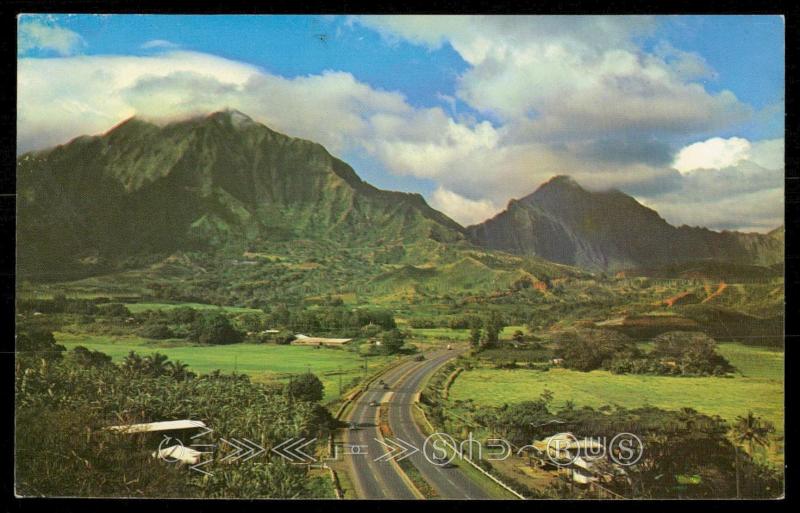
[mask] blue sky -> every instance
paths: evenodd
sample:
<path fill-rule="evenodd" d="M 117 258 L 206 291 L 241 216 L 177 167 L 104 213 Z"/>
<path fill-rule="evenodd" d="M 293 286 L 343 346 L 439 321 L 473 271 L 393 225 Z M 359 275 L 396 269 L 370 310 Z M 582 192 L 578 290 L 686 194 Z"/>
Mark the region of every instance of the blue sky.
<path fill-rule="evenodd" d="M 20 97 L 20 151 L 60 142 L 82 130 L 95 134 L 120 116 L 199 110 L 232 105 L 276 129 L 319 141 L 353 165 L 362 177 L 380 187 L 422 192 L 434 205 L 465 224 L 502 208 L 508 199 L 531 191 L 549 174 L 567 171 L 592 187 L 615 186 L 635 193 L 643 202 L 669 210 L 700 213 L 709 205 L 675 206 L 683 189 L 694 185 L 698 168 L 714 173 L 749 162 L 769 168 L 784 130 L 784 21 L 778 16 L 675 16 L 651 18 L 592 17 L 584 19 L 543 17 L 479 18 L 292 16 L 33 15 L 20 18 L 20 84 L 37 84 Z M 68 70 L 81 68 L 91 78 L 107 73 L 106 84 L 119 84 L 108 101 L 77 90 Z M 735 226 L 761 230 L 778 220 L 778 211 L 754 208 L 742 213 L 762 220 L 738 219 Z M 778 187 L 750 170 L 744 178 L 753 186 L 738 193 L 751 195 Z M 671 222 L 719 226 L 731 224 L 711 217 L 666 215 Z M 299 105 L 291 110 L 263 104 L 282 94 Z M 733 191 L 709 191 L 721 210 Z M 131 71 L 129 57 L 142 57 L 141 71 Z M 50 89 L 35 80 L 37 73 L 54 79 Z M 49 110 L 37 115 L 42 98 L 52 103 Z M 338 124 L 324 127 L 334 116 Z"/>

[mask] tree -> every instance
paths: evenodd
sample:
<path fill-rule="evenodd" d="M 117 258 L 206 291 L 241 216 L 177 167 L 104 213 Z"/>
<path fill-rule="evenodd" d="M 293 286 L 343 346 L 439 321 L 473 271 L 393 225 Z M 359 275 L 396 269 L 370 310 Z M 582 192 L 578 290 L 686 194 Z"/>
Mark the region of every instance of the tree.
<path fill-rule="evenodd" d="M 477 326 L 473 326 L 470 331 L 470 343 L 473 348 L 478 349 L 480 345 L 480 343 L 482 336 L 481 328 Z"/>
<path fill-rule="evenodd" d="M 517 330 L 513 333 L 512 338 L 513 340 L 518 343 L 522 343 L 525 341 L 525 337 L 524 333 L 520 330 Z"/>
<path fill-rule="evenodd" d="M 655 346 L 651 354 L 657 358 L 673 360 L 679 365 L 682 375 L 723 375 L 734 370 L 733 366 L 721 355 L 716 350 L 716 342 L 703 332 L 694 332 L 674 331 L 661 334 L 653 339 Z"/>
<path fill-rule="evenodd" d="M 131 313 L 128 309 L 124 304 L 118 303 L 110 303 L 101 307 L 101 311 L 103 314 L 112 317 L 130 317 Z"/>
<path fill-rule="evenodd" d="M 384 351 L 388 354 L 395 354 L 402 348 L 405 342 L 405 337 L 401 331 L 397 329 L 391 329 L 393 330 L 384 331 L 381 335 L 381 345 Z"/>
<path fill-rule="evenodd" d="M 314 402 L 322 400 L 324 393 L 324 386 L 320 379 L 312 373 L 309 372 L 292 378 L 286 386 L 286 392 L 288 396 L 294 399 L 303 401 Z"/>
<path fill-rule="evenodd" d="M 212 314 L 200 317 L 192 326 L 190 334 L 192 339 L 202 344 L 229 344 L 241 342 L 244 337 L 243 333 L 235 329 L 228 318 L 224 315 L 220 313 L 212 313 Z"/>
<path fill-rule="evenodd" d="M 169 326 L 160 322 L 146 323 L 139 331 L 139 333 L 142 337 L 159 340 L 174 338 L 175 334 Z"/>
<path fill-rule="evenodd" d="M 561 332 L 555 337 L 556 343 L 555 355 L 563 359 L 566 367 L 582 371 L 589 371 L 610 366 L 611 362 L 621 357 L 628 358 L 636 358 L 640 354 L 633 341 L 625 335 L 612 330 L 601 330 L 587 329 L 585 330 Z"/>
<path fill-rule="evenodd" d="M 498 312 L 492 311 L 484 324 L 485 331 L 484 334 L 484 345 L 487 347 L 493 347 L 497 345 L 499 341 L 499 335 L 504 327 L 504 324 L 502 318 Z"/>
<path fill-rule="evenodd" d="M 747 444 L 749 454 L 752 458 L 755 445 L 765 447 L 769 445 L 769 435 L 774 432 L 774 428 L 773 424 L 757 416 L 750 410 L 745 417 L 737 416 L 736 421 L 733 427 L 733 432 L 736 442 L 740 444 Z"/>
<path fill-rule="evenodd" d="M 16 345 L 17 363 L 19 365 L 29 366 L 34 362 L 42 360 L 49 361 L 55 361 L 61 359 L 66 348 L 63 345 L 57 344 L 55 339 L 52 333 L 48 331 L 39 329 L 31 329 L 30 331 L 17 335 Z"/>
<path fill-rule="evenodd" d="M 194 373 L 188 370 L 189 365 L 178 360 L 175 361 L 170 361 L 166 363 L 166 374 L 178 381 L 189 379 L 195 377 Z"/>
<path fill-rule="evenodd" d="M 112 365 L 112 357 L 99 351 L 92 351 L 83 346 L 76 346 L 71 350 L 70 355 L 75 362 L 82 367 L 86 368 L 95 367 L 106 367 Z"/>

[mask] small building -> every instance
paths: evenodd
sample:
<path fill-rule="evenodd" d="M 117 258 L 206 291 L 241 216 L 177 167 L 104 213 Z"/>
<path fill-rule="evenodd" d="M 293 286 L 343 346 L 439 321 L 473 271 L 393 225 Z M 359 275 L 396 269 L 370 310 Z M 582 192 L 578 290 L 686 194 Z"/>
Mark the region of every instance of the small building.
<path fill-rule="evenodd" d="M 615 474 L 619 472 L 607 457 L 607 448 L 599 439 L 589 438 L 580 439 L 569 433 L 559 433 L 535 442 L 530 446 L 533 450 L 533 455 L 542 467 L 558 467 L 558 472 L 577 484 L 587 484 L 607 482 L 612 480 Z"/>
<path fill-rule="evenodd" d="M 293 345 L 329 346 L 334 347 L 340 347 L 346 345 L 354 339 L 349 338 L 334 338 L 312 337 L 301 334 L 296 334 L 296 338 L 290 343 Z"/>
<path fill-rule="evenodd" d="M 562 366 L 564 362 L 564 359 L 562 358 L 554 358 L 549 362 L 553 365 L 558 366 Z"/>

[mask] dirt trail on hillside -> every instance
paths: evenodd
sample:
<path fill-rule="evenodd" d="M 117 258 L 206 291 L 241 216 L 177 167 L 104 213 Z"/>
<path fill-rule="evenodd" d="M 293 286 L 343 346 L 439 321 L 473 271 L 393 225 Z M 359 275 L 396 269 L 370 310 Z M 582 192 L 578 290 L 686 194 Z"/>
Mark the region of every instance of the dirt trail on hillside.
<path fill-rule="evenodd" d="M 702 301 L 702 303 L 706 303 L 717 297 L 721 295 L 727 287 L 727 285 L 724 281 L 720 281 L 717 290 L 712 293 Z"/>

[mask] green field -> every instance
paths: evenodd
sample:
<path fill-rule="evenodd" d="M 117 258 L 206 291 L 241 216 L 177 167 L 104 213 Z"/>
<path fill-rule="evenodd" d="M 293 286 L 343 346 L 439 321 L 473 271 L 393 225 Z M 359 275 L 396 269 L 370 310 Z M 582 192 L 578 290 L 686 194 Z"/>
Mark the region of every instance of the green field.
<path fill-rule="evenodd" d="M 451 387 L 449 397 L 453 400 L 473 400 L 477 406 L 494 406 L 537 398 L 545 388 L 552 390 L 556 409 L 571 399 L 577 406 L 617 405 L 630 408 L 647 405 L 670 409 L 691 407 L 703 413 L 718 415 L 730 421 L 750 410 L 775 424 L 777 434 L 782 436 L 784 417 L 784 353 L 780 351 L 746 346 L 739 344 L 719 344 L 719 350 L 742 374 L 731 378 L 711 377 L 675 377 L 640 375 L 616 375 L 606 371 L 581 372 L 558 368 L 545 372 L 524 369 L 512 370 L 501 370 L 482 368 L 462 373 Z"/>
<path fill-rule="evenodd" d="M 470 329 L 454 329 L 445 327 L 443 328 L 409 328 L 415 338 L 441 340 L 468 341 L 470 334 Z M 521 325 L 505 326 L 500 333 L 501 339 L 511 339 L 514 332 L 519 330 L 524 333 L 528 333 L 527 327 Z"/>
<path fill-rule="evenodd" d="M 115 361 L 119 361 L 132 350 L 142 355 L 158 352 L 166 355 L 172 360 L 180 360 L 188 364 L 191 370 L 197 373 L 207 373 L 217 369 L 227 372 L 237 372 L 250 375 L 257 381 L 286 380 L 288 375 L 310 371 L 318 375 L 325 385 L 325 401 L 333 400 L 339 396 L 339 379 L 346 386 L 349 381 L 363 374 L 363 359 L 353 352 L 337 349 L 267 344 L 236 344 L 212 346 L 191 345 L 182 340 L 156 342 L 138 337 L 118 337 L 83 335 L 55 332 L 56 340 L 69 349 L 78 345 L 109 354 Z M 383 356 L 372 356 L 367 361 L 369 373 L 377 366 L 386 364 L 393 357 Z"/>
<path fill-rule="evenodd" d="M 241 307 L 221 306 L 198 303 L 148 303 L 126 303 L 125 306 L 133 314 L 148 310 L 170 310 L 178 308 L 186 307 L 198 310 L 217 310 L 228 313 L 263 313 L 261 310 Z"/>

